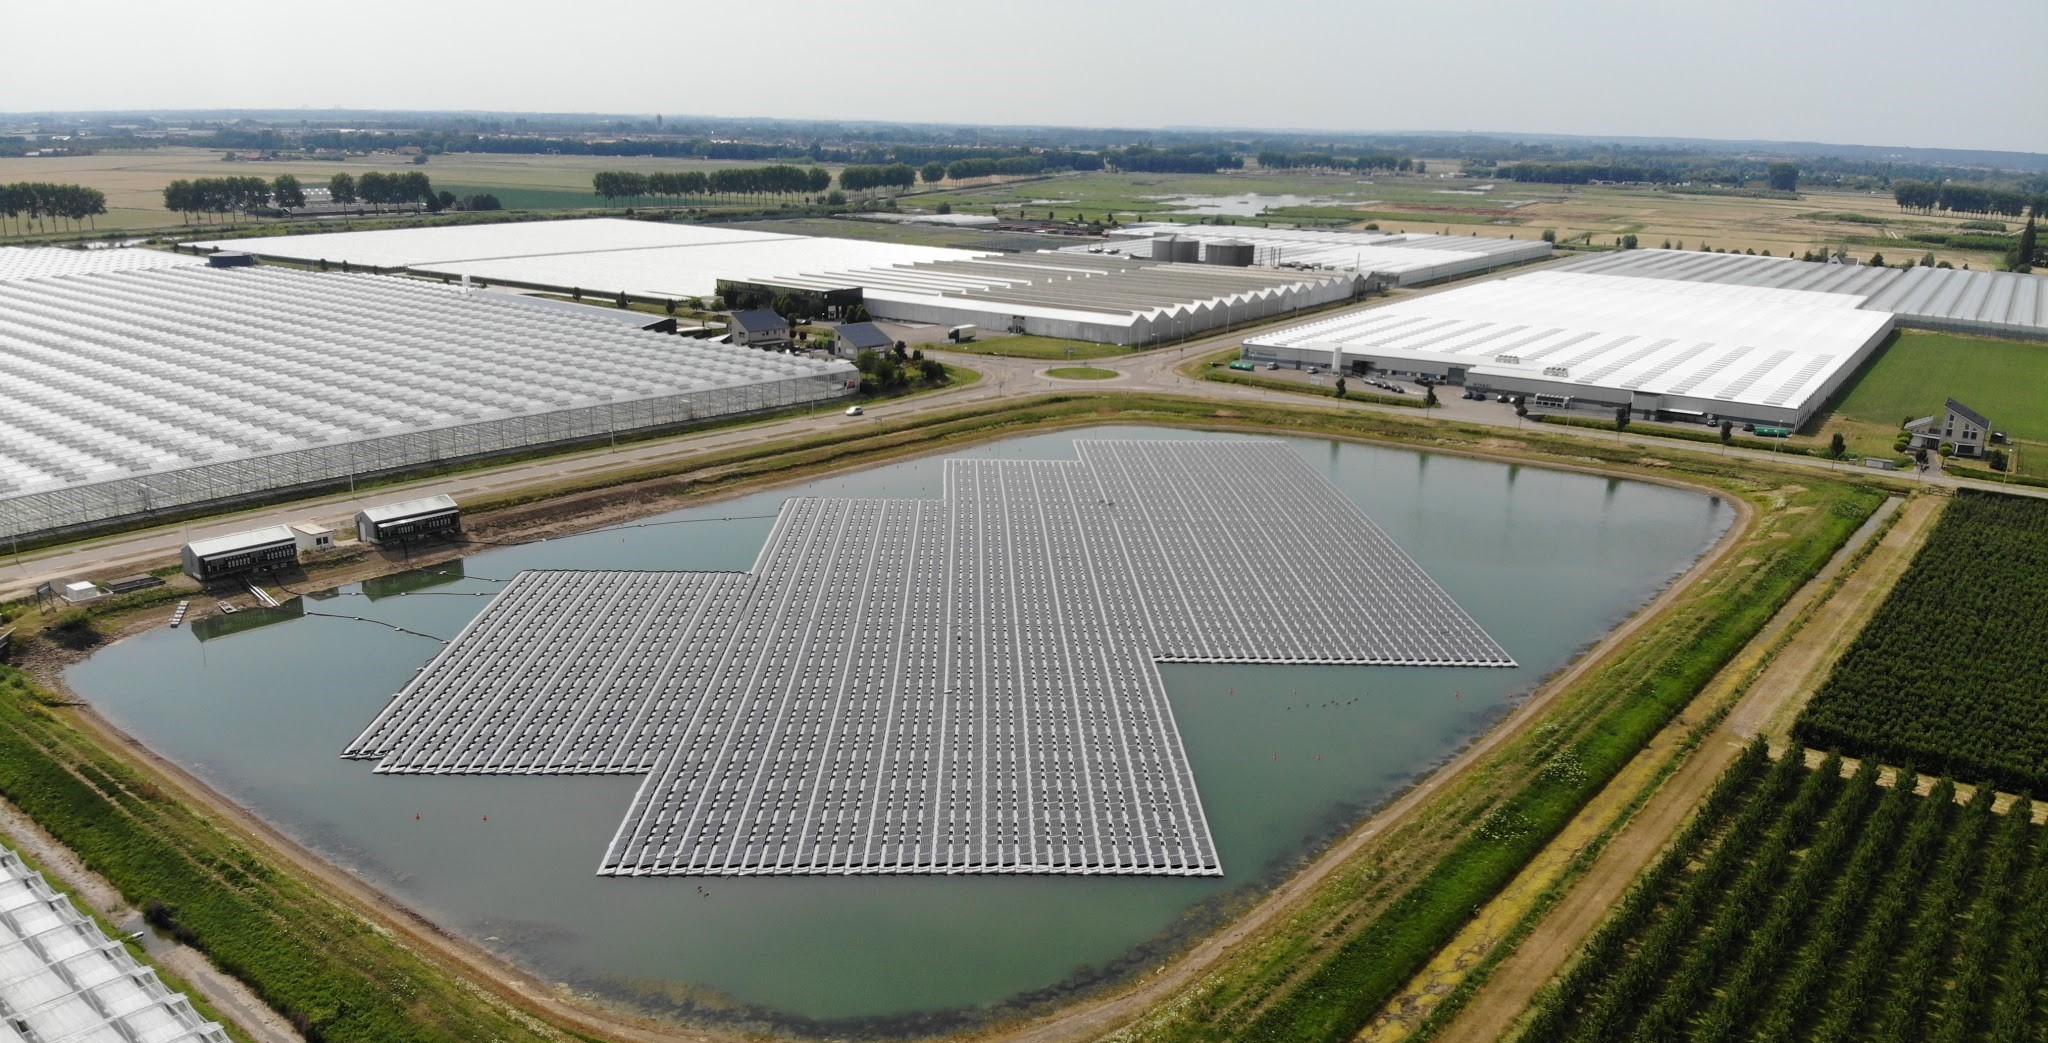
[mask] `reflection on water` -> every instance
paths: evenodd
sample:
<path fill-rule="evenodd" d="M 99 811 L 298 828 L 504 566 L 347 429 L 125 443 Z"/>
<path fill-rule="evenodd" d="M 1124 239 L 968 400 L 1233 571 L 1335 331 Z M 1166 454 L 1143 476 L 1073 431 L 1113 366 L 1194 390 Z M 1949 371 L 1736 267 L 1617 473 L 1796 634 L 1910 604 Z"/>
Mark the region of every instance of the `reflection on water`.
<path fill-rule="evenodd" d="M 1182 195 L 1154 197 L 1160 201 L 1176 204 L 1175 213 L 1241 216 L 1257 216 L 1271 209 L 1300 206 L 1363 206 L 1377 201 L 1317 195 L 1248 193 L 1240 195 Z"/>
<path fill-rule="evenodd" d="M 340 589 L 318 615 L 281 616 L 201 643 L 168 628 L 115 644 L 69 672 L 71 686 L 131 732 L 298 838 L 444 924 L 537 972 L 661 1012 L 713 1019 L 731 1004 L 853 1032 L 940 1010 L 956 1013 L 916 1022 L 927 1031 L 998 1011 L 1007 999 L 1139 971 L 1174 932 L 1199 929 L 1205 914 L 1269 884 L 1414 776 L 1445 759 L 1532 687 L 1682 571 L 1734 518 L 1719 500 L 1656 485 L 1377 447 L 1296 438 L 1289 443 L 1356 501 L 1524 665 L 1512 670 L 1166 664 L 1162 671 L 1227 876 L 1223 878 L 1000 877 L 596 878 L 596 864 L 640 780 L 636 777 L 381 776 L 337 753 L 441 646 L 420 634 L 452 636 L 484 605 L 500 579 L 524 568 L 747 569 L 789 495 L 938 497 L 941 458 L 901 463 L 676 513 L 655 526 L 613 529 L 475 555 L 464 562 Z M 1071 431 L 1012 439 L 955 454 L 987 458 L 1072 458 Z M 1078 437 L 1214 437 L 1190 432 L 1115 427 Z"/>

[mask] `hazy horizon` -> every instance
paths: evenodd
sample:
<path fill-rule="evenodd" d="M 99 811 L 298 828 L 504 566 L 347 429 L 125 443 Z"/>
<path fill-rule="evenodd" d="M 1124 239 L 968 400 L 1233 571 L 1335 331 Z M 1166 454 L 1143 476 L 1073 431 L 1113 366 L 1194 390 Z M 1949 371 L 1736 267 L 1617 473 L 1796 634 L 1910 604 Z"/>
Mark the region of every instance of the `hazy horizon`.
<path fill-rule="evenodd" d="M 1371 133 L 1549 134 L 2048 152 L 2048 122 L 2023 115 L 2044 71 L 2024 43 L 2048 33 L 2048 5 L 2024 0 L 1960 0 L 1943 11 L 1945 24 L 1983 26 L 1982 38 L 1942 47 L 1967 60 L 1946 76 L 1918 71 L 1934 57 L 1901 48 L 1921 7 L 1901 0 L 1866 0 L 1849 19 L 1837 8 L 1734 0 L 1708 12 L 1594 0 L 1558 7 L 1507 3 L 1408 6 L 1370 1 L 1333 8 L 1292 0 L 1244 11 L 1213 0 L 1044 1 L 1028 12 L 949 8 L 927 0 L 883 0 L 847 21 L 845 7 L 811 0 L 762 0 L 744 18 L 706 26 L 662 4 L 619 3 L 561 33 L 561 8 L 522 1 L 489 6 L 489 18 L 450 15 L 445 34 L 431 9 L 373 0 L 280 23 L 274 6 L 235 1 L 209 6 L 207 24 L 180 39 L 209 57 L 178 62 L 85 62 L 62 42 L 78 28 L 68 14 L 36 7 L 11 14 L 16 39 L 57 44 L 14 48 L 0 74 L 0 108 L 14 113 L 226 109 L 731 114 L 709 118 Z M 177 32 L 162 5 L 106 0 L 93 6 L 96 22 L 118 31 Z M 768 39 L 760 28 L 811 27 L 817 35 Z"/>

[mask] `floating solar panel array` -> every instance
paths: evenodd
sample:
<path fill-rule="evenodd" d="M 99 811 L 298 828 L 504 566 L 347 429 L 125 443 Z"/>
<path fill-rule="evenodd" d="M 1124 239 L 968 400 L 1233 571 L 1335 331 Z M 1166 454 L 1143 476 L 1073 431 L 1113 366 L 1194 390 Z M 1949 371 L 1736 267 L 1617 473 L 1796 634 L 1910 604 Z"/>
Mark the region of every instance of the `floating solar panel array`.
<path fill-rule="evenodd" d="M 602 875 L 882 873 L 1218 874 L 1222 871 L 1156 665 L 1160 661 L 1512 666 L 1514 661 L 1359 509 L 1279 442 L 1079 441 L 1079 461 L 948 461 L 942 500 L 790 499 L 750 573 L 539 571 L 523 573 L 390 703 L 343 755 L 376 760 L 386 773 L 648 773 L 599 868 Z"/>

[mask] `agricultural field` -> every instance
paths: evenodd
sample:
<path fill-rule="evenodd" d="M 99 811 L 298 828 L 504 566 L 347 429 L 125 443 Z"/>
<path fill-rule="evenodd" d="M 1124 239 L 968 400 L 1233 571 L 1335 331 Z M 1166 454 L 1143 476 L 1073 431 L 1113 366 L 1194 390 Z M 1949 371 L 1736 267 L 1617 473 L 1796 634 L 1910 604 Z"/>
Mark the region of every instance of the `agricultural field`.
<path fill-rule="evenodd" d="M 1251 170 L 1203 175 L 1090 172 L 964 186 L 942 185 L 903 196 L 903 207 L 931 209 L 943 201 L 959 212 L 1097 219 L 1113 214 L 1120 220 L 1202 220 L 1173 196 L 1239 196 L 1249 193 L 1317 198 L 1278 207 L 1266 214 L 1211 216 L 1206 220 L 1245 224 L 1278 223 L 1334 227 L 1380 226 L 1381 230 L 1530 238 L 1552 229 L 1563 242 L 1589 234 L 1596 245 L 1611 245 L 1618 236 L 1635 233 L 1641 246 L 1715 247 L 1795 256 L 1820 247 L 1843 247 L 1860 258 L 1881 251 L 1892 265 L 1931 253 L 1955 266 L 1995 267 L 2004 246 L 1971 248 L 1915 241 L 1911 235 L 1965 235 L 1964 216 L 1910 214 L 1899 209 L 1888 194 L 1808 190 L 1796 198 L 1753 197 L 1616 186 L 1564 186 L 1436 177 L 1456 167 L 1451 161 L 1428 160 L 1429 175 Z"/>
<path fill-rule="evenodd" d="M 1993 791 L 1981 787 L 1966 806 L 1957 804 L 1954 784 L 1943 779 L 1922 797 L 1908 785 L 1881 786 L 1879 770 L 1867 768 L 1844 780 L 1838 758 L 1812 771 L 1798 755 L 1772 762 L 1761 740 L 1735 762 L 1666 855 L 1649 870 L 1543 998 L 1517 1038 L 1522 1041 L 1873 1041 L 2003 1041 L 2039 1038 L 2048 1022 L 2040 1001 L 2048 960 L 2048 833 L 2034 824 L 2028 802 L 1995 814 Z"/>
<path fill-rule="evenodd" d="M 1764 198 L 1614 186 L 1564 186 L 1439 177 L 1456 169 L 1454 161 L 1427 160 L 1427 175 L 1254 169 L 1213 174 L 1083 172 L 922 186 L 900 197 L 903 208 L 932 209 L 945 202 L 959 212 L 1088 219 L 1271 222 L 1335 228 L 1376 225 L 1385 230 L 1531 238 L 1553 229 L 1562 242 L 1588 235 L 1597 246 L 1634 233 L 1643 246 L 1678 244 L 1794 255 L 1823 246 L 1843 246 L 1861 258 L 1880 251 L 1894 264 L 1929 253 L 1956 266 L 1994 267 L 2004 250 L 1996 239 L 1932 245 L 1911 237 L 1988 234 L 1961 227 L 1964 217 L 1911 214 L 1898 209 L 1888 194 L 1810 191 L 1797 198 Z M 72 157 L 0 159 L 0 179 L 76 182 L 106 191 L 110 212 L 97 222 L 100 229 L 176 227 L 179 216 L 161 209 L 161 190 L 173 179 L 233 174 L 271 178 L 288 172 L 315 186 L 336 171 L 414 170 L 410 157 L 390 154 L 351 157 L 344 161 L 222 161 L 217 150 L 172 147 Z M 592 174 L 619 168 L 644 173 L 760 164 L 690 159 L 450 153 L 433 156 L 424 169 L 438 187 L 463 195 L 490 191 L 512 209 L 574 209 L 604 205 L 591 189 Z M 1250 193 L 1280 197 L 1272 212 L 1203 217 L 1173 197 L 1240 197 Z"/>
<path fill-rule="evenodd" d="M 272 178 L 289 172 L 310 185 L 323 185 L 333 173 L 397 172 L 422 170 L 437 187 L 463 195 L 486 191 L 498 195 L 507 208 L 580 208 L 606 205 L 592 190 L 592 175 L 601 170 L 628 168 L 647 172 L 761 165 L 757 163 L 683 159 L 476 154 L 445 154 L 432 157 L 425 166 L 415 166 L 410 155 L 376 154 L 333 161 L 223 161 L 219 150 L 171 147 L 162 149 L 112 152 L 84 156 L 20 158 L 0 157 L 0 183 L 22 180 L 80 183 L 107 193 L 109 213 L 97 219 L 99 229 L 178 227 L 183 216 L 162 209 L 162 189 L 174 179 L 236 175 Z"/>
<path fill-rule="evenodd" d="M 1854 455 L 1889 455 L 1903 420 L 1937 413 L 1951 395 L 1988 416 L 1998 430 L 2007 431 L 2018 443 L 2021 472 L 2048 477 L 2048 401 L 2040 390 L 2048 385 L 2048 344 L 1902 329 L 1879 351 L 1813 436 L 1797 440 L 1825 445 L 1833 433 L 1842 432 Z"/>
<path fill-rule="evenodd" d="M 1972 780 L 1986 779 L 2011 790 L 2048 794 L 2048 602 L 2048 500 L 1960 491 L 1918 556 L 1795 723 L 1792 736 L 1803 744 Z"/>

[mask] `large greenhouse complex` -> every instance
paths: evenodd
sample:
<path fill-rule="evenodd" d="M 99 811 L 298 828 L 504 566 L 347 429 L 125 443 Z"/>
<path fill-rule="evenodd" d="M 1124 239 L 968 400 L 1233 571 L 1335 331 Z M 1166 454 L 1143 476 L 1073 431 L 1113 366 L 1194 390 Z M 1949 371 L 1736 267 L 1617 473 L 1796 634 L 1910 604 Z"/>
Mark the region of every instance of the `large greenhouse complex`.
<path fill-rule="evenodd" d="M 1899 269 L 1745 255 L 1665 250 L 1640 250 L 1595 255 L 1562 264 L 1555 270 L 1690 282 L 1806 290 L 1860 295 L 1865 309 L 1893 314 L 1901 326 L 2015 338 L 2048 340 L 2048 280 L 2029 274 L 1926 267 Z"/>
<path fill-rule="evenodd" d="M 0 538 L 79 530 L 109 521 L 458 459 L 850 395 L 858 374 L 847 364 L 672 337 L 530 305 L 514 297 L 391 277 L 184 265 L 0 280 L 0 483 Z"/>
<path fill-rule="evenodd" d="M 1578 406 L 1627 407 L 1637 414 L 1682 419 L 1722 418 L 1796 427 L 1822 406 L 1893 328 L 1892 314 L 1865 309 L 1859 294 L 1544 270 L 1400 301 L 1246 339 L 1245 357 L 1285 365 L 1326 365 L 1339 372 L 1393 372 L 1537 398 L 1535 404 L 1555 408 Z"/>
<path fill-rule="evenodd" d="M 1533 240 L 1216 226 L 1138 225 L 1060 252 L 1000 253 L 662 222 L 593 219 L 333 233 L 195 243 L 199 249 L 230 249 L 303 262 L 376 267 L 522 287 L 671 299 L 708 298 L 734 290 L 797 294 L 838 308 L 860 303 L 874 317 L 1139 346 L 1171 341 L 1234 323 L 1277 316 L 1355 298 L 1375 273 L 1381 285 L 1416 285 L 1549 256 L 1551 244 Z M 1176 241 L 1163 255 L 1153 241 L 1162 237 Z"/>

